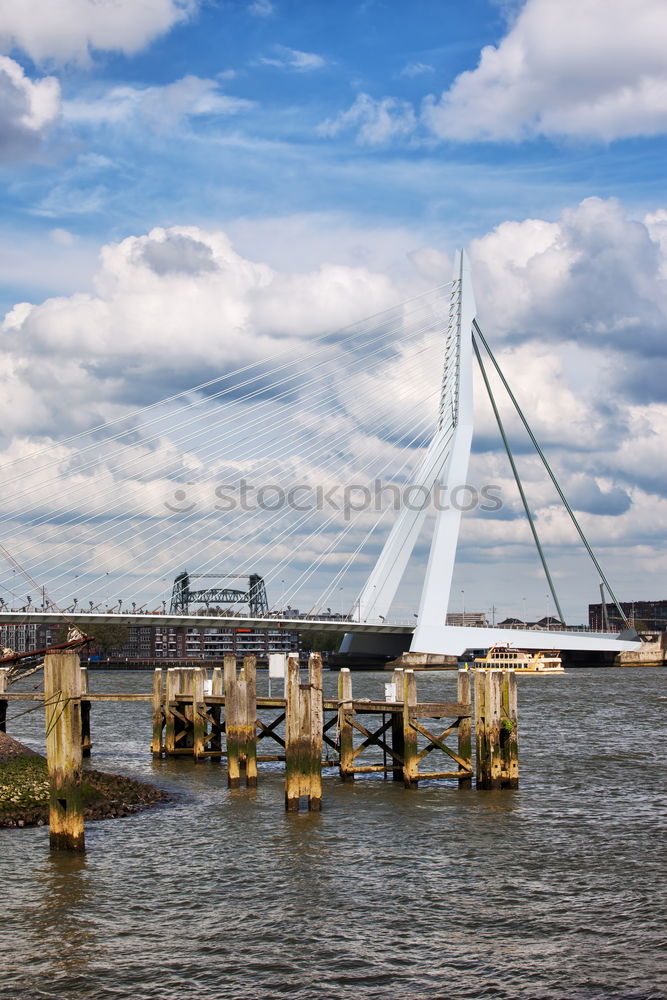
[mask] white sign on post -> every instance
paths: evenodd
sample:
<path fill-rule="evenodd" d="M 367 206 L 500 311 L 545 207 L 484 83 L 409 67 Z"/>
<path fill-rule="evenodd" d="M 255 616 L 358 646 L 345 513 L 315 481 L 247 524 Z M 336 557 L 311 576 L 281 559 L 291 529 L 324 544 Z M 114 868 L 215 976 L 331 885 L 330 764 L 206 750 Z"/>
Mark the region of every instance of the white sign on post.
<path fill-rule="evenodd" d="M 286 654 L 282 653 L 269 653 L 269 678 L 274 679 L 280 679 L 285 677 L 286 661 Z"/>
<path fill-rule="evenodd" d="M 397 692 L 395 683 L 384 683 L 385 695 L 385 702 L 396 702 L 397 698 Z"/>

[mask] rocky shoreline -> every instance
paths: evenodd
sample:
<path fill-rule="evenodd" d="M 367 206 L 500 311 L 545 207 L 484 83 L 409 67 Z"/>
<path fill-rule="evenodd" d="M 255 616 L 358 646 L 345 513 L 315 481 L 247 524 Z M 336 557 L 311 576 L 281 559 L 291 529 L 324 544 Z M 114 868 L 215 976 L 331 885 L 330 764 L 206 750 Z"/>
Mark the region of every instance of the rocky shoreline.
<path fill-rule="evenodd" d="M 48 825 L 48 772 L 45 758 L 7 735 L 0 732 L 0 828 L 38 826 Z M 169 796 L 161 790 L 130 778 L 86 768 L 83 775 L 84 813 L 85 820 L 115 818 L 129 815 L 169 800 Z"/>

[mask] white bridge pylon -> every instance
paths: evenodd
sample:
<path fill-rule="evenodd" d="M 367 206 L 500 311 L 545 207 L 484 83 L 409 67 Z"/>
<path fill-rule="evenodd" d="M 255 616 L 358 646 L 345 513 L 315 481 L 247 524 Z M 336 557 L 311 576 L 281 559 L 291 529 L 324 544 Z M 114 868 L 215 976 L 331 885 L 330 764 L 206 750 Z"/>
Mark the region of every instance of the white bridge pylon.
<path fill-rule="evenodd" d="M 437 427 L 427 451 L 413 478 L 414 486 L 430 493 L 438 486 L 443 497 L 451 497 L 452 491 L 466 483 L 470 457 L 474 423 L 472 362 L 473 358 L 472 333 L 476 310 L 469 261 L 465 251 L 457 251 L 454 265 Z M 467 648 L 483 648 L 499 642 L 535 649 L 557 644 L 563 649 L 616 650 L 636 647 L 636 642 L 622 642 L 610 636 L 560 632 L 557 637 L 553 632 L 528 629 L 469 628 L 445 625 L 460 529 L 461 511 L 450 504 L 446 510 L 440 504 L 437 513 L 416 623 L 410 647 L 411 652 L 459 655 Z M 420 504 L 421 509 L 401 508 L 358 601 L 359 620 L 376 626 L 385 622 L 423 524 L 428 504 Z"/>

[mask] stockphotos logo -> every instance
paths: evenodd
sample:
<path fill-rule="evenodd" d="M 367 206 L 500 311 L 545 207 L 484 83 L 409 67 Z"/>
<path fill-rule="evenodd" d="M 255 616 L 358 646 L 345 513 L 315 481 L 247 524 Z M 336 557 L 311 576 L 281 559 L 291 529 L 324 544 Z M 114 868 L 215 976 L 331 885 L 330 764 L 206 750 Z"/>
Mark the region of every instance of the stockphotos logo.
<path fill-rule="evenodd" d="M 344 520 L 350 520 L 354 514 L 365 511 L 381 512 L 386 510 L 437 511 L 457 510 L 463 512 L 478 510 L 491 513 L 502 509 L 502 488 L 495 484 L 485 484 L 478 488 L 469 484 L 461 484 L 449 490 L 437 483 L 430 487 L 414 484 L 399 485 L 376 479 L 370 484 L 354 484 L 328 486 L 299 483 L 286 487 L 276 483 L 267 483 L 256 486 L 241 478 L 239 483 L 218 485 L 210 488 L 209 497 L 203 499 L 197 496 L 194 482 L 178 488 L 164 505 L 171 513 L 184 514 L 214 510 L 222 513 L 291 510 L 298 512 L 329 511 L 342 513 Z"/>

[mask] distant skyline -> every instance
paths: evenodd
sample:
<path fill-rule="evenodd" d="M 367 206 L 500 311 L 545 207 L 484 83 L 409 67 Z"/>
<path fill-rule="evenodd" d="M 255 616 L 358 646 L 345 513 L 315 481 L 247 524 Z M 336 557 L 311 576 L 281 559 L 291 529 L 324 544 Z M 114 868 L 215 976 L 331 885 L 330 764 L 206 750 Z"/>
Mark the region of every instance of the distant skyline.
<path fill-rule="evenodd" d="M 479 316 L 622 601 L 660 598 L 667 567 L 667 474 L 664 460 L 667 425 L 667 196 L 664 171 L 667 124 L 667 8 L 661 0 L 474 0 L 465 4 L 439 0 L 350 0 L 335 4 L 313 0 L 0 0 L 0 291 L 3 466 L 9 485 L 19 468 L 10 464 L 38 446 L 58 458 L 57 472 L 40 484 L 30 479 L 43 525 L 26 527 L 27 511 L 10 487 L 0 539 L 41 584 L 62 539 L 79 566 L 53 586 L 64 601 L 77 580 L 98 575 L 132 601 L 123 561 L 131 549 L 111 539 L 110 497 L 121 491 L 126 516 L 154 522 L 162 543 L 132 554 L 162 600 L 178 570 L 217 559 L 215 547 L 201 556 L 211 522 L 199 520 L 173 546 L 163 504 L 196 469 L 197 483 L 230 473 L 205 455 L 206 427 L 222 419 L 215 400 L 206 401 L 197 442 L 171 430 L 182 403 L 162 407 L 157 441 L 142 426 L 114 452 L 100 444 L 93 489 L 82 489 L 78 444 L 64 439 L 287 347 L 296 355 L 325 330 L 337 330 L 447 280 L 456 247 L 466 246 L 472 260 Z M 553 612 L 491 416 L 480 394 L 470 482 L 499 484 L 506 502 L 499 516 L 466 516 L 449 611 L 478 610 L 538 618 Z M 406 323 L 403 358 L 384 383 L 379 367 L 363 384 L 341 339 L 335 369 L 349 387 L 328 415 L 337 432 L 383 461 L 398 460 L 386 430 L 422 407 L 437 384 L 437 350 L 426 367 L 416 358 Z M 508 412 L 508 421 L 567 616 L 578 623 L 599 596 L 596 576 L 577 555 L 571 531 Z M 341 604 L 355 597 L 379 537 L 334 593 Z M 59 538 L 57 524 L 81 504 L 90 527 Z M 323 469 L 290 456 L 289 475 L 322 482 Z M 400 606 L 409 615 L 416 602 L 421 569 L 414 564 Z M 294 601 L 302 607 L 326 588 L 323 567 Z M 300 426 L 322 425 L 320 412 L 300 403 Z M 386 397 L 402 380 L 406 397 L 389 410 Z M 289 544 L 308 557 L 310 541 L 295 533 Z M 0 573 L 5 598 L 14 585 L 10 566 Z M 345 536 L 353 549 L 367 524 Z M 278 601 L 283 572 L 276 568 L 273 596 Z M 355 472 L 346 457 L 336 473 L 341 477 Z M 285 412 L 277 406 L 270 417 L 277 428 Z"/>

